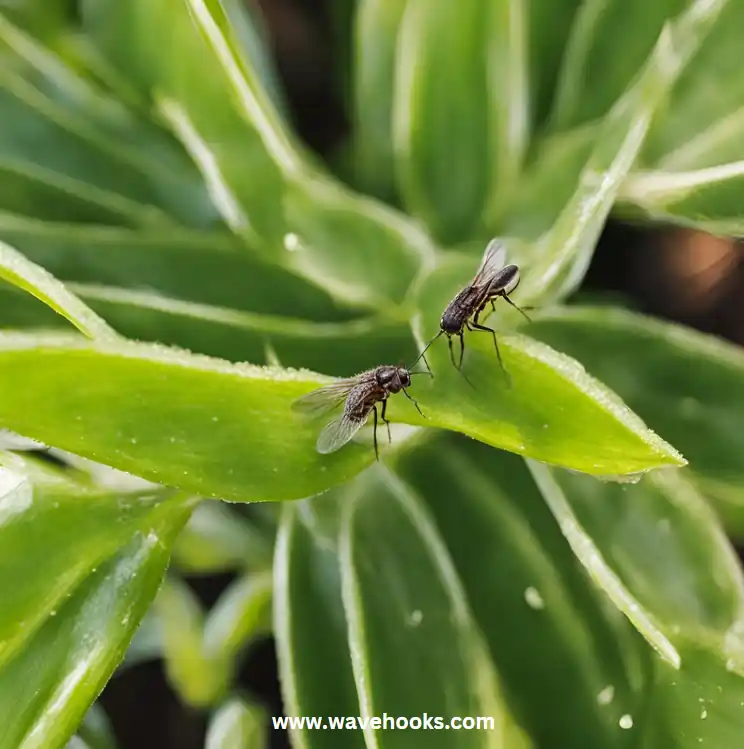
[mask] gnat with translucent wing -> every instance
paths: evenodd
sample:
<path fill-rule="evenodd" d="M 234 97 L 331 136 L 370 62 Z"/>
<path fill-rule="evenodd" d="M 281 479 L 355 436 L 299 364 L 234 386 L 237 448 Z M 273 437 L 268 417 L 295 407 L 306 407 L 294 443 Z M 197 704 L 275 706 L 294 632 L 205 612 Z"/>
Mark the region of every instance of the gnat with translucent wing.
<path fill-rule="evenodd" d="M 486 248 L 479 268 L 473 280 L 455 296 L 445 309 L 440 321 L 440 331 L 427 344 L 419 356 L 429 366 L 425 356 L 427 349 L 442 335 L 447 335 L 452 364 L 461 371 L 465 346 L 464 339 L 464 330 L 488 332 L 492 334 L 499 363 L 508 381 L 508 374 L 504 368 L 494 330 L 480 323 L 479 318 L 488 303 L 495 310 L 494 300 L 500 297 L 521 313 L 530 322 L 528 315 L 510 299 L 509 295 L 517 288 L 520 278 L 518 266 L 512 264 L 506 265 L 506 248 L 498 239 L 492 239 Z M 452 342 L 453 337 L 459 337 L 461 346 L 459 365 L 455 360 Z"/>
<path fill-rule="evenodd" d="M 413 372 L 402 366 L 383 365 L 348 378 L 342 379 L 300 397 L 293 404 L 293 409 L 311 416 L 317 416 L 335 409 L 345 402 L 342 414 L 328 423 L 320 433 L 315 447 L 320 454 L 332 453 L 348 443 L 366 422 L 370 413 L 374 412 L 374 445 L 376 457 L 379 461 L 377 437 L 378 417 L 378 404 L 382 404 L 379 417 L 386 425 L 390 442 L 389 422 L 386 417 L 387 399 L 391 395 L 402 391 L 414 404 L 421 415 L 425 417 L 416 401 L 407 391 L 413 374 L 430 374 L 426 372 Z"/>

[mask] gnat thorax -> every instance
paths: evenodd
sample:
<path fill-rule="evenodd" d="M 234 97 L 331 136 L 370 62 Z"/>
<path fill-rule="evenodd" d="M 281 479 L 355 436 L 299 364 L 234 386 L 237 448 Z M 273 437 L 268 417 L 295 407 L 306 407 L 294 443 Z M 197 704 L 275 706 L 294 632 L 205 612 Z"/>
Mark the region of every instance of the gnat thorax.
<path fill-rule="evenodd" d="M 376 375 L 376 380 L 378 385 L 385 390 L 394 393 L 400 392 L 404 388 L 409 387 L 411 383 L 410 374 L 406 368 L 400 367 L 387 366 L 378 368 Z"/>

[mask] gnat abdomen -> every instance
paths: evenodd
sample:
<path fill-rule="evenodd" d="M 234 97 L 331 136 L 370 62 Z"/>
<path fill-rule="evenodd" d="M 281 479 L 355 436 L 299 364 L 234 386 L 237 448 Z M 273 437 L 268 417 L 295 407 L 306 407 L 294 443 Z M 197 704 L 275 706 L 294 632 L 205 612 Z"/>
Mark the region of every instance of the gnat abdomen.
<path fill-rule="evenodd" d="M 460 292 L 452 301 L 445 310 L 440 321 L 441 330 L 447 334 L 451 335 L 460 333 L 464 327 L 468 319 L 474 314 L 481 302 L 485 289 L 481 290 L 473 287 L 468 287 Z"/>

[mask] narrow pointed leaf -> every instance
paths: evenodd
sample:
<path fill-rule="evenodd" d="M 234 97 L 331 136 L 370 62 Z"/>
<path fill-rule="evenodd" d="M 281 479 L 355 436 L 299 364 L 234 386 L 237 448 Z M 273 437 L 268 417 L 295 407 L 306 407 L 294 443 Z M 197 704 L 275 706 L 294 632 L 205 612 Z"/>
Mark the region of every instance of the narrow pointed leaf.
<path fill-rule="evenodd" d="M 360 0 L 354 19 L 354 128 L 353 157 L 355 182 L 362 189 L 378 197 L 390 199 L 396 192 L 395 157 L 393 143 L 393 101 L 397 48 L 401 23 L 408 0 Z"/>
<path fill-rule="evenodd" d="M 180 147 L 164 130 L 137 115 L 120 101 L 106 94 L 54 52 L 0 16 L 0 52 L 8 69 L 5 77 L 10 80 L 12 90 L 18 91 L 29 110 L 27 122 L 30 132 L 45 131 L 47 135 L 37 144 L 41 153 L 30 152 L 34 160 L 43 155 L 61 163 L 64 172 L 72 176 L 82 169 L 89 171 L 92 164 L 49 149 L 52 136 L 65 138 L 75 149 L 87 148 L 92 162 L 109 163 L 113 176 L 122 179 L 128 174 L 131 180 L 138 180 L 153 201 L 161 204 L 188 225 L 205 227 L 218 221 L 218 215 L 196 170 Z M 117 193 L 120 188 L 115 179 L 110 186 Z M 111 180 L 104 173 L 98 172 L 97 177 Z M 28 137 L 19 132 L 22 144 Z"/>
<path fill-rule="evenodd" d="M 179 179 L 168 171 L 167 155 L 154 167 L 150 154 L 139 152 L 126 144 L 111 140 L 108 134 L 100 134 L 84 120 L 68 113 L 62 106 L 47 98 L 19 76 L 9 73 L 0 74 L 0 102 L 4 125 L 0 139 L 0 158 L 47 170 L 51 173 L 75 179 L 104 193 L 119 195 L 140 206 L 156 206 L 180 222 L 201 227 L 215 222 L 207 196 L 199 196 L 184 190 Z"/>
<path fill-rule="evenodd" d="M 254 64 L 237 49 L 221 4 L 204 0 L 138 2 L 125 5 L 108 1 L 89 4 L 85 24 L 107 55 L 151 96 L 160 113 L 197 163 L 226 222 L 268 257 L 295 269 L 344 300 L 370 305 L 402 297 L 421 262 L 431 251 L 427 237 L 414 225 L 392 211 L 348 191 L 317 168 L 282 121 L 260 83 Z M 161 42 L 165 33 L 179 51 L 176 56 Z"/>
<path fill-rule="evenodd" d="M 166 673 L 172 687 L 183 701 L 195 708 L 204 708 L 223 698 L 228 685 L 228 669 L 225 661 L 213 658 L 207 650 L 204 639 L 205 612 L 196 595 L 185 582 L 174 576 L 169 576 L 159 591 L 155 604 L 155 611 L 160 629 Z"/>
<path fill-rule="evenodd" d="M 573 194 L 557 193 L 549 205 L 563 206 L 563 198 L 568 198 L 549 229 L 542 233 L 546 227 L 538 228 L 540 219 L 529 218 L 541 235 L 532 251 L 519 296 L 525 305 L 562 298 L 574 290 L 582 280 L 593 254 L 595 245 L 620 188 L 640 152 L 653 116 L 674 78 L 678 65 L 674 39 L 669 28 L 661 35 L 652 55 L 637 83 L 615 104 L 597 133 L 586 162 L 581 165 L 575 188 L 570 181 L 564 184 L 573 189 Z M 518 208 L 516 222 L 524 225 Z M 531 212 L 531 202 L 525 210 Z"/>
<path fill-rule="evenodd" d="M 272 555 L 271 539 L 224 502 L 203 502 L 194 511 L 174 546 L 172 557 L 180 569 L 192 573 L 203 573 L 212 574 L 249 567 L 253 569 L 265 569 L 270 567 Z"/>
<path fill-rule="evenodd" d="M 492 719 L 488 728 L 457 733 L 459 747 L 528 747 L 529 743 L 523 740 L 502 699 L 495 669 L 470 611 L 461 584 L 445 546 L 417 498 L 401 481 L 383 470 L 366 473 L 358 495 L 346 505 L 346 515 L 341 534 L 342 587 L 349 628 L 349 640 L 362 717 L 439 715 L 446 726 L 453 717 L 480 716 Z M 449 747 L 453 743 L 448 731 L 390 731 L 369 725 L 365 731 L 366 743 L 381 747 Z"/>
<path fill-rule="evenodd" d="M 665 101 L 669 91 L 710 30 L 725 0 L 711 3 L 707 0 L 697 0 L 675 19 L 664 26 L 645 65 L 600 124 L 549 141 L 527 177 L 516 200 L 516 207 L 506 226 L 505 234 L 536 241 L 519 295 L 524 304 L 559 300 L 577 288 L 586 272 L 601 230 L 626 178 L 640 154 L 653 119 Z M 600 5 L 589 3 L 584 8 L 602 9 Z M 556 170 L 556 160 L 564 162 L 560 170 Z"/>
<path fill-rule="evenodd" d="M 304 366 L 340 376 L 378 366 L 381 361 L 402 361 L 414 358 L 415 346 L 407 325 L 380 318 L 364 318 L 338 323 L 314 323 L 299 319 L 256 314 L 171 299 L 151 293 L 69 283 L 69 288 L 114 326 L 117 332 L 129 338 L 182 347 L 192 352 L 221 357 L 228 360 L 259 364 L 268 363 L 265 346 L 270 345 L 285 366 Z M 66 324 L 33 300 L 20 298 L 17 292 L 0 290 L 0 327 L 34 327 L 50 329 Z"/>
<path fill-rule="evenodd" d="M 0 675 L 0 708 L 7 745 L 27 749 L 55 749 L 62 746 L 73 732 L 91 702 L 98 694 L 123 656 L 128 643 L 157 590 L 167 563 L 167 546 L 173 531 L 167 526 L 138 536 L 113 559 L 102 564 L 17 657 L 5 667 Z"/>
<path fill-rule="evenodd" d="M 535 336 L 577 357 L 593 375 L 608 383 L 654 428 L 659 430 L 679 447 L 691 463 L 686 473 L 705 495 L 715 501 L 732 531 L 740 535 L 744 529 L 744 494 L 741 489 L 744 478 L 740 457 L 744 448 L 738 424 L 744 415 L 740 384 L 744 375 L 744 357 L 737 347 L 688 329 L 625 311 L 606 308 L 576 307 L 553 314 L 541 314 L 529 331 Z"/>
<path fill-rule="evenodd" d="M 0 623 L 0 726 L 3 745 L 33 749 L 62 747 L 74 732 L 88 708 L 123 657 L 128 643 L 156 592 L 168 559 L 168 551 L 174 536 L 187 517 L 189 506 L 182 498 L 168 493 L 117 495 L 87 486 L 74 476 L 8 455 L 2 472 L 7 490 L 11 476 L 21 477 L 13 485 L 14 497 L 6 493 L 2 500 L 6 516 L 0 564 L 8 568 L 3 576 L 3 619 Z"/>
<path fill-rule="evenodd" d="M 607 561 L 645 610 L 651 613 L 671 640 L 681 639 L 709 646 L 718 645 L 721 660 L 744 664 L 742 641 L 744 630 L 744 579 L 736 556 L 711 510 L 680 473 L 668 474 L 662 471 L 646 477 L 634 485 L 622 486 L 598 482 L 564 472 L 555 472 L 554 476 L 587 533 L 596 540 Z"/>
<path fill-rule="evenodd" d="M 269 570 L 258 574 L 248 574 L 232 583 L 222 594 L 215 605 L 211 609 L 205 623 L 204 642 L 206 650 L 213 659 L 232 664 L 249 644 L 260 636 L 266 634 L 270 619 L 272 596 L 272 579 Z"/>
<path fill-rule="evenodd" d="M 651 5 L 640 0 L 591 0 L 582 4 L 574 19 L 561 69 L 551 125 L 556 129 L 566 130 L 604 115 L 627 87 L 642 67 L 665 23 L 679 14 L 690 4 L 687 0 L 662 0 Z"/>
<path fill-rule="evenodd" d="M 669 222 L 697 228 L 706 231 L 733 236 L 744 236 L 744 217 L 740 208 L 744 181 L 744 161 L 738 160 L 714 166 L 688 171 L 639 171 L 629 177 L 619 194 L 619 200 L 640 211 L 652 220 Z"/>
<path fill-rule="evenodd" d="M 210 719 L 205 740 L 205 749 L 267 749 L 268 741 L 265 725 L 266 721 L 265 711 L 256 706 L 236 697 L 229 700 L 217 709 Z"/>
<path fill-rule="evenodd" d="M 132 492 L 122 496 L 68 477 L 63 473 L 46 468 L 31 459 L 23 459 L 16 455 L 4 454 L 2 461 L 3 487 L 15 491 L 4 502 L 10 518 L 0 529 L 4 535 L 0 560 L 6 587 L 3 593 L 3 619 L 0 623 L 0 664 L 8 661 L 72 592 L 98 564 L 114 555 L 167 499 L 173 493 L 166 490 Z"/>
<path fill-rule="evenodd" d="M 739 50 L 737 31 L 744 19 L 744 9 L 739 3 L 728 0 L 719 10 L 720 2 L 711 3 L 711 11 L 716 14 L 715 23 L 693 60 L 688 65 L 671 93 L 668 106 L 653 126 L 645 156 L 645 162 L 650 165 L 663 164 L 669 167 L 687 169 L 710 166 L 740 159 L 741 130 L 737 125 L 737 118 L 744 103 L 744 86 L 735 61 Z"/>
<path fill-rule="evenodd" d="M 3 387 L 14 396 L 1 402 L 13 412 L 0 413 L 0 423 L 16 422 L 18 433 L 35 432 L 43 442 L 164 484 L 188 487 L 189 491 L 211 497 L 251 501 L 301 498 L 312 495 L 348 479 L 374 460 L 373 450 L 354 444 L 330 456 L 320 456 L 314 448 L 320 426 L 292 411 L 291 403 L 302 394 L 329 381 L 314 374 L 237 365 L 158 346 L 124 342 L 94 347 L 79 337 L 18 335 L 4 336 L 6 356 Z"/>
<path fill-rule="evenodd" d="M 326 321 L 345 319 L 350 313 L 336 305 L 328 294 L 294 274 L 249 252 L 232 236 L 216 232 L 198 233 L 175 229 L 164 231 L 137 231 L 122 227 L 98 225 L 80 225 L 37 220 L 13 214 L 0 214 L 0 237 L 61 280 L 137 289 L 155 290 L 173 298 L 247 311 Z"/>
<path fill-rule="evenodd" d="M 602 551 L 593 538 L 588 534 L 574 511 L 570 501 L 556 477 L 548 467 L 532 462 L 528 462 L 534 478 L 558 524 L 572 549 L 598 587 L 604 591 L 609 598 L 645 638 L 663 660 L 677 670 L 681 664 L 681 658 L 674 645 L 666 635 L 653 613 L 642 607 L 602 553 Z"/>
<path fill-rule="evenodd" d="M 551 109 L 559 73 L 571 27 L 581 4 L 576 0 L 532 0 L 527 7 L 528 18 L 531 107 L 531 112 L 536 131 L 542 131 L 545 120 Z"/>
<path fill-rule="evenodd" d="M 283 510 L 275 557 L 274 631 L 277 642 L 279 669 L 286 716 L 301 717 L 359 716 L 359 706 L 347 641 L 347 626 L 342 601 L 336 527 L 338 523 L 339 502 L 344 489 L 306 502 L 286 504 Z M 294 745 L 303 749 L 363 749 L 366 745 L 362 731 L 313 730 L 296 727 L 290 731 Z M 321 524 L 318 517 L 330 516 L 331 524 Z M 334 678 L 327 680 L 328 668 L 333 668 Z"/>
<path fill-rule="evenodd" d="M 492 226 L 504 200 L 504 190 L 509 188 L 519 170 L 528 137 L 528 112 L 526 23 L 524 4 L 503 0 L 488 5 L 476 0 L 455 4 L 408 0 L 403 20 L 396 62 L 395 99 L 393 116 L 395 149 L 399 157 L 399 186 L 407 208 L 426 223 L 437 237 L 446 242 L 480 236 Z"/>
<path fill-rule="evenodd" d="M 319 455 L 314 448 L 322 423 L 293 412 L 291 403 L 302 394 L 329 381 L 315 374 L 236 365 L 157 346 L 126 342 L 92 345 L 76 337 L 9 334 L 0 339 L 0 384 L 15 397 L 0 402 L 0 426 L 151 480 L 209 496 L 248 501 L 294 499 L 314 494 L 352 477 L 375 459 L 372 447 L 352 443 L 329 455 Z M 427 418 L 420 416 L 411 402 L 399 396 L 388 411 L 390 420 L 456 430 L 492 445 L 596 475 L 633 473 L 664 465 L 683 465 L 681 456 L 647 428 L 612 393 L 590 378 L 576 362 L 530 339 L 516 338 L 502 341 L 504 361 L 515 383 L 508 389 L 488 339 L 470 341 L 472 362 L 465 370 L 476 390 L 449 364 L 444 342 L 432 355 L 436 376 L 432 382 L 419 377 L 413 392 Z"/>
<path fill-rule="evenodd" d="M 106 191 L 68 176 L 13 159 L 0 160 L 0 210 L 44 220 L 86 223 L 109 224 L 117 226 L 146 227 L 163 229 L 175 226 L 174 221 L 157 207 L 148 206 L 120 195 Z"/>
<path fill-rule="evenodd" d="M 450 437 L 429 441 L 403 453 L 395 468 L 423 497 L 457 569 L 476 620 L 483 633 L 513 709 L 538 746 L 583 744 L 589 746 L 624 747 L 629 739 L 616 725 L 625 712 L 637 712 L 645 699 L 645 675 L 650 659 L 644 643 L 626 622 L 613 615 L 585 575 L 567 545 L 522 460 L 469 441 Z M 583 715 L 579 726 L 575 715 Z"/>
<path fill-rule="evenodd" d="M 99 317 L 73 294 L 68 291 L 66 287 L 43 268 L 33 263 L 7 244 L 0 242 L 0 278 L 34 296 L 54 311 L 68 320 L 83 333 L 91 338 L 107 340 L 115 338 L 116 334 L 103 319 Z"/>

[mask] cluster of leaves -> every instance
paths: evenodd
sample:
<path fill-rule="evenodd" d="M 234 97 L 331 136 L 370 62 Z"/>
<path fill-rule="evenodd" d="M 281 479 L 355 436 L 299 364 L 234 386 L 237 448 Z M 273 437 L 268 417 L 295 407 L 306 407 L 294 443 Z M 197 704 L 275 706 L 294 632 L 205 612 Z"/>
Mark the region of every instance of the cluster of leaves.
<path fill-rule="evenodd" d="M 740 234 L 744 84 L 738 54 L 744 7 L 732 0 L 496 0 L 363 0 L 333 3 L 340 92 L 355 126 L 333 166 L 320 163 L 297 139 L 258 16 L 236 0 L 31 0 L 5 7 L 0 18 L 0 272 L 0 427 L 49 446 L 65 467 L 54 467 L 12 439 L 0 458 L 0 748 L 113 745 L 100 713 L 88 708 L 118 665 L 161 656 L 182 700 L 214 711 L 207 747 L 262 747 L 261 711 L 233 689 L 236 664 L 250 642 L 272 630 L 277 639 L 286 710 L 293 715 L 492 716 L 494 732 L 459 732 L 455 746 L 735 747 L 744 723 L 744 588 L 741 571 L 717 518 L 735 535 L 744 531 L 744 354 L 720 342 L 613 307 L 560 306 L 579 286 L 610 210 Z M 368 442 L 322 457 L 314 449 L 318 426 L 294 415 L 291 401 L 335 376 L 411 358 L 433 332 L 446 301 L 472 274 L 486 241 L 501 235 L 523 271 L 517 300 L 540 308 L 529 328 L 508 308 L 493 316 L 513 386 L 507 388 L 488 337 L 470 336 L 465 367 L 473 388 L 450 365 L 446 344 L 430 349 L 435 379 L 414 385 L 426 421 L 402 397 L 390 404 L 395 440 L 378 466 Z M 297 747 L 452 747 L 451 732 L 296 731 Z M 239 573 L 215 607 L 206 613 L 182 576 L 219 570 Z M 300 500 L 243 511 L 209 499 L 249 503 Z"/>

